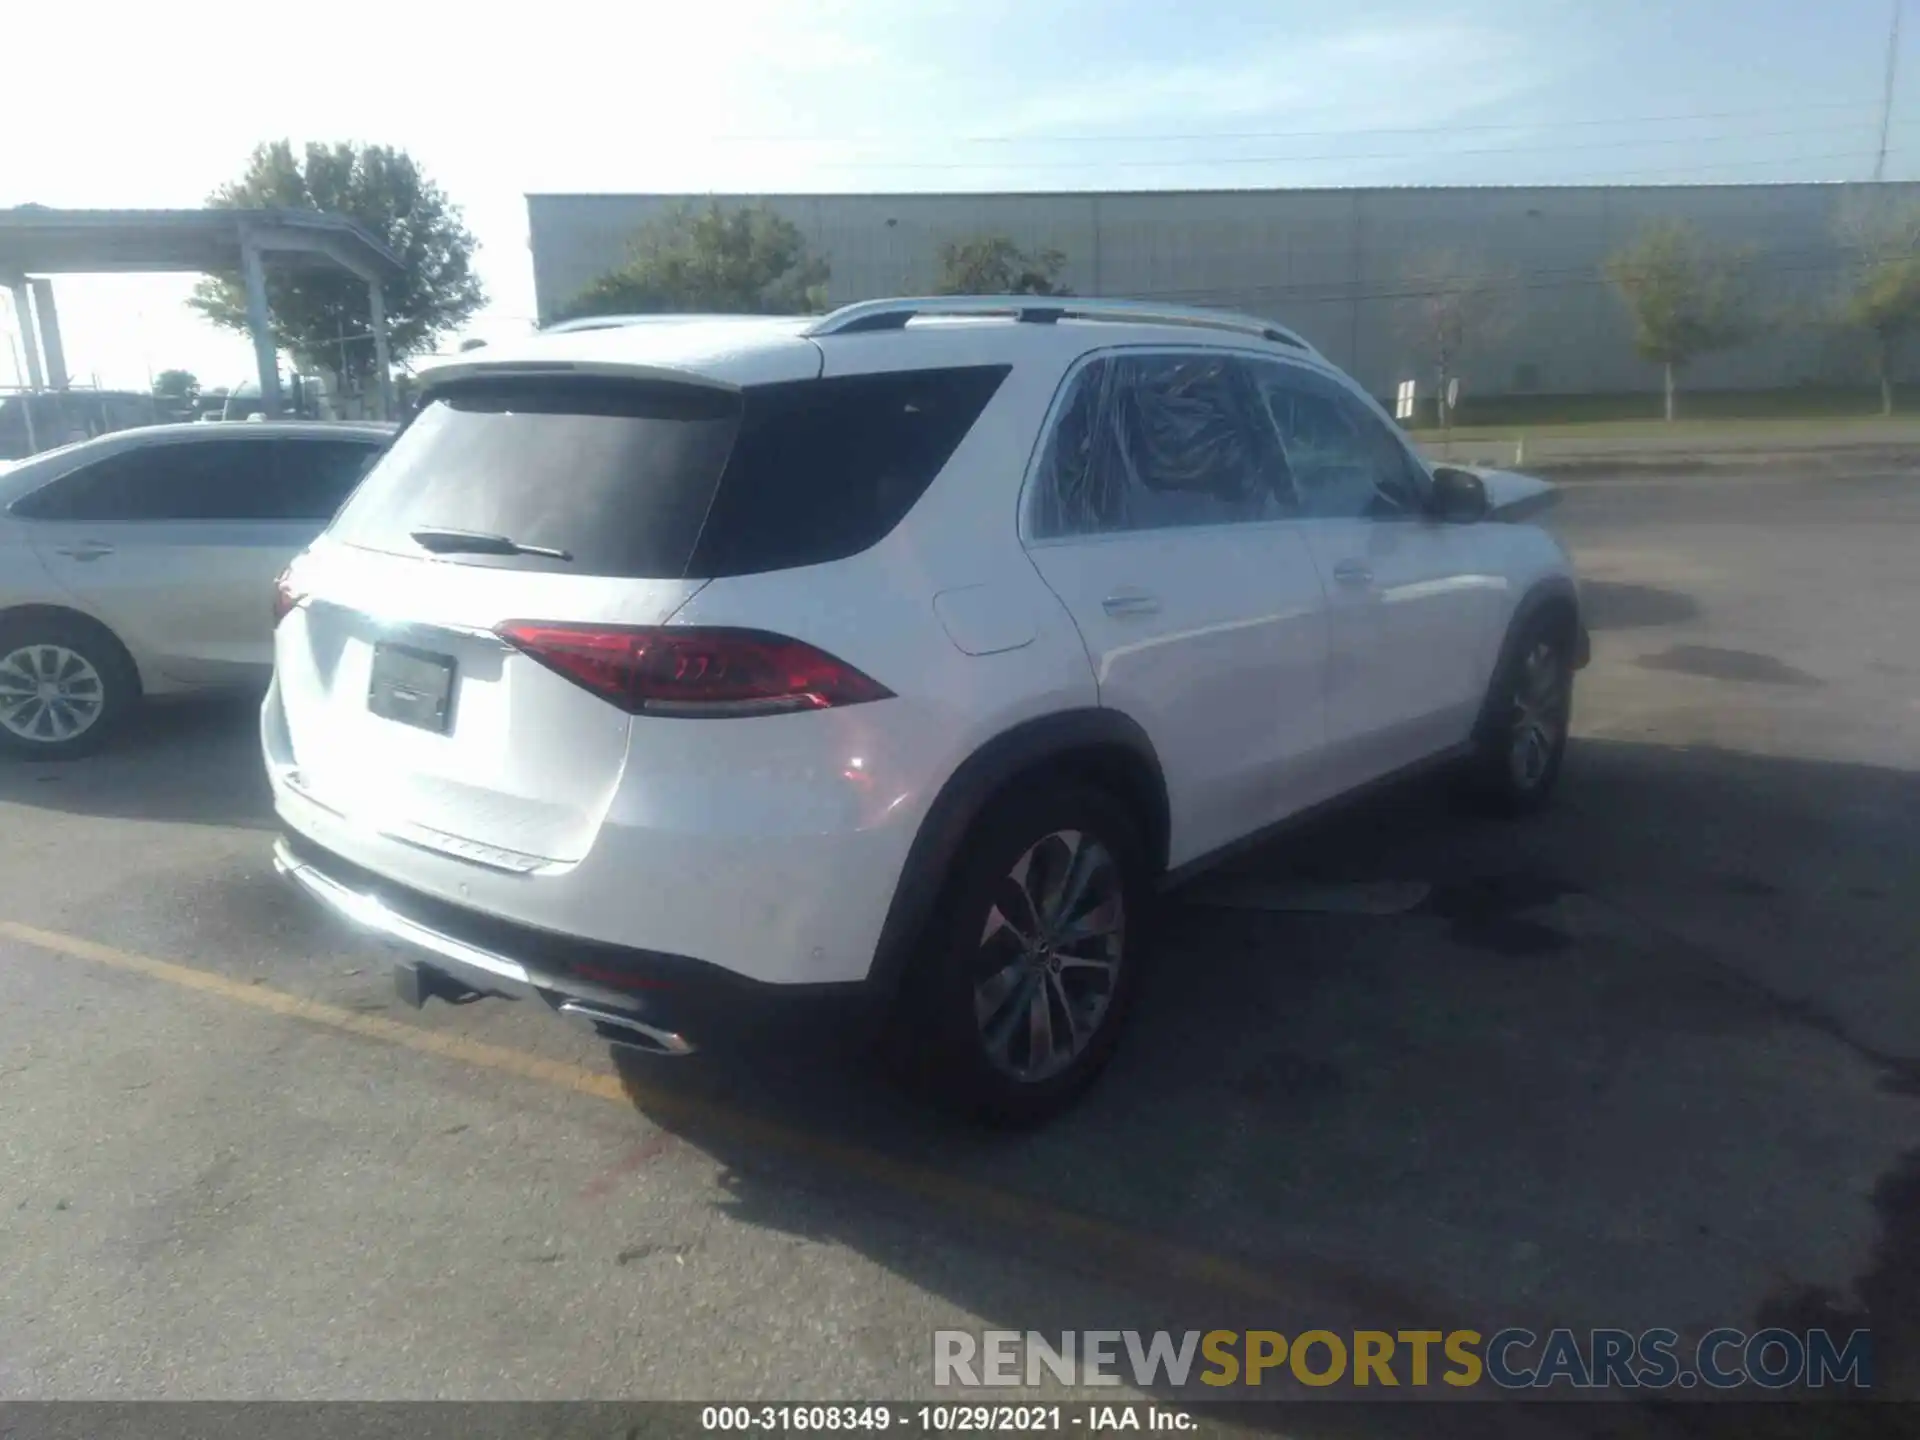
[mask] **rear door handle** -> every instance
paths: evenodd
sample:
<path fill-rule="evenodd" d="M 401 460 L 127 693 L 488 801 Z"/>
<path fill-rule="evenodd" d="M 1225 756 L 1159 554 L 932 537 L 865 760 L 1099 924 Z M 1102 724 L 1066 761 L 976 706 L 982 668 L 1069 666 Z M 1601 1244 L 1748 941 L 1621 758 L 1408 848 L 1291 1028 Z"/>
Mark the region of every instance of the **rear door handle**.
<path fill-rule="evenodd" d="M 84 541 L 68 546 L 56 547 L 56 553 L 80 561 L 91 561 L 113 553 L 115 547 L 100 542 Z"/>
<path fill-rule="evenodd" d="M 1156 614 L 1160 609 L 1160 602 L 1157 596 L 1143 591 L 1123 590 L 1111 594 L 1102 601 L 1102 608 L 1110 616 L 1118 617 Z"/>
<path fill-rule="evenodd" d="M 1337 583 L 1349 586 L 1361 586 L 1370 584 L 1373 580 L 1373 573 L 1370 567 L 1360 560 L 1348 559 L 1337 563 L 1333 570 L 1333 577 Z"/>

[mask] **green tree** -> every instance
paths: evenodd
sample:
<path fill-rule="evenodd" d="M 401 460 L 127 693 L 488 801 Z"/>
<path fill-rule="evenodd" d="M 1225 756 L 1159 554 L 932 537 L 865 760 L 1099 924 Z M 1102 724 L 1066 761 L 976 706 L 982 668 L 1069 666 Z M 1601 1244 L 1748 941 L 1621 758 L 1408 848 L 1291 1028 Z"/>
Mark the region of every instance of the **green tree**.
<path fill-rule="evenodd" d="M 1067 295 L 1071 293 L 1058 279 L 1067 259 L 1057 248 L 1026 252 L 1005 235 L 983 235 L 942 245 L 940 255 L 942 277 L 937 288 L 940 294 L 979 295 L 1030 294 L 1035 295 Z"/>
<path fill-rule="evenodd" d="M 1663 367 L 1665 419 L 1674 419 L 1676 375 L 1699 356 L 1744 344 L 1764 328 L 1754 306 L 1750 283 L 1751 249 L 1713 246 L 1686 225 L 1675 222 L 1650 227 L 1608 259 L 1603 268 L 1632 314 L 1637 352 Z"/>
<path fill-rule="evenodd" d="M 1835 226 L 1848 257 L 1848 269 L 1838 307 L 1841 321 L 1866 333 L 1872 342 L 1883 416 L 1893 414 L 1892 372 L 1899 347 L 1920 327 L 1920 205 L 1906 203 L 1890 206 L 1868 201 L 1843 209 Z"/>
<path fill-rule="evenodd" d="M 192 372 L 182 369 L 166 369 L 155 375 L 152 384 L 152 392 L 156 397 L 188 403 L 195 401 L 200 395 L 200 383 Z"/>
<path fill-rule="evenodd" d="M 1440 253 L 1413 262 L 1405 276 L 1410 308 L 1405 312 L 1407 334 L 1420 362 L 1431 369 L 1436 381 L 1436 413 L 1443 424 L 1451 419 L 1444 406 L 1448 386 L 1469 359 L 1505 329 L 1511 317 L 1507 296 L 1514 279 L 1452 253 Z"/>
<path fill-rule="evenodd" d="M 611 314 L 680 313 L 805 313 L 825 308 L 829 266 L 811 253 L 797 227 L 766 205 L 728 209 L 713 201 L 702 210 L 683 207 L 643 226 L 631 239 L 627 264 L 600 277 L 563 308 L 555 318 L 569 319 Z"/>
<path fill-rule="evenodd" d="M 213 194 L 209 204 L 226 208 L 266 207 L 330 212 L 355 219 L 399 256 L 403 274 L 382 284 L 391 358 L 396 362 L 431 350 L 439 337 L 461 325 L 485 304 L 485 293 L 472 267 L 476 244 L 458 209 L 405 152 L 386 146 L 308 144 L 299 155 L 286 140 L 256 147 L 242 176 Z M 291 274 L 269 264 L 266 281 L 269 320 L 276 342 L 294 355 L 302 368 L 319 365 L 339 374 L 345 389 L 367 393 L 377 379 L 365 283 L 338 269 Z M 202 282 L 189 303 L 217 325 L 243 332 L 248 328 L 244 287 L 239 275 L 216 275 Z"/>

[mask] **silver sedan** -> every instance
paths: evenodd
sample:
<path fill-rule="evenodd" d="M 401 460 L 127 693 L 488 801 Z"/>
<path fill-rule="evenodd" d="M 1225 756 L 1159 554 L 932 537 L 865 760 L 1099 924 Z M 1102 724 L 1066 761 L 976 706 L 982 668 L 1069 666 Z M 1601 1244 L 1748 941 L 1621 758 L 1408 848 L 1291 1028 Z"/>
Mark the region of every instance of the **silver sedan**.
<path fill-rule="evenodd" d="M 392 427 L 367 424 L 269 422 L 242 426 L 172 425 L 125 431 L 64 448 L 0 469 L 0 749 L 42 758 L 68 758 L 96 750 L 144 696 L 264 683 L 272 664 L 273 583 L 285 564 L 320 533 L 392 436 Z"/>

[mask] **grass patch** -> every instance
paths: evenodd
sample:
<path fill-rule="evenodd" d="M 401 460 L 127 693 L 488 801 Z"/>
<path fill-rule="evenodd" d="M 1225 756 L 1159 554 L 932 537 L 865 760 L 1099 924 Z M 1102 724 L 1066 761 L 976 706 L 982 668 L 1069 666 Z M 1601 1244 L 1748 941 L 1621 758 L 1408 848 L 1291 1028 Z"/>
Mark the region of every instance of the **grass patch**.
<path fill-rule="evenodd" d="M 1685 426 L 1775 424 L 1790 427 L 1815 423 L 1856 422 L 1864 426 L 1885 424 L 1876 388 L 1803 386 L 1774 390 L 1681 392 L 1677 398 L 1679 416 L 1670 426 L 1663 418 L 1659 393 L 1463 397 L 1452 432 L 1459 438 L 1501 438 L 1524 431 L 1592 429 L 1595 434 L 1675 433 Z M 1407 427 L 1425 439 L 1440 434 L 1430 396 Z M 1920 419 L 1920 404 L 1905 409 L 1897 393 L 1894 421 Z"/>

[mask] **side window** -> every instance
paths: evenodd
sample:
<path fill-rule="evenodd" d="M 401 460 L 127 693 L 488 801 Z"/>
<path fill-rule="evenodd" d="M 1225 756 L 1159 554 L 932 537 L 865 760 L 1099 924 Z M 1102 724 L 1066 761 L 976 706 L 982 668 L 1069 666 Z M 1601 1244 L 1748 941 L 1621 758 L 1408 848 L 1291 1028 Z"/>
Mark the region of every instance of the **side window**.
<path fill-rule="evenodd" d="M 170 479 L 166 518 L 201 521 L 232 521 L 274 518 L 272 501 L 273 467 L 278 445 L 262 438 L 175 446 L 174 469 Z"/>
<path fill-rule="evenodd" d="M 258 487 L 263 519 L 328 521 L 337 513 L 380 453 L 378 446 L 347 441 L 291 439 L 278 442 L 271 477 Z"/>
<path fill-rule="evenodd" d="M 1283 460 L 1239 357 L 1221 353 L 1109 355 L 1085 367 L 1076 378 L 1043 452 L 1030 521 L 1036 538 L 1285 519 L 1293 511 Z"/>
<path fill-rule="evenodd" d="M 1106 393 L 1107 361 L 1096 359 L 1079 370 L 1049 434 L 1036 476 L 1029 525 L 1034 538 L 1052 538 L 1119 528 L 1117 524 L 1103 523 L 1105 512 L 1118 507 L 1104 504 L 1095 489 L 1094 462 Z"/>
<path fill-rule="evenodd" d="M 152 445 L 115 454 L 53 482 L 15 505 L 14 513 L 30 519 L 108 523 L 171 521 L 241 520 L 263 518 L 263 493 L 267 489 L 270 442 L 250 440 Z"/>
<path fill-rule="evenodd" d="M 1405 518 L 1420 512 L 1426 483 L 1404 444 L 1377 416 L 1339 384 L 1303 368 L 1275 362 L 1254 363 L 1255 384 L 1283 448 L 1303 515 L 1316 518 Z"/>
<path fill-rule="evenodd" d="M 744 415 L 691 561 L 693 573 L 716 577 L 756 573 L 829 562 L 865 551 L 889 535 L 941 473 L 1000 388 L 1011 367 L 975 366 L 851 375 L 749 388 L 745 394 Z"/>
<path fill-rule="evenodd" d="M 166 458 L 167 446 L 114 454 L 53 481 L 14 504 L 13 513 L 29 519 L 98 523 L 139 521 L 172 518 L 163 511 L 171 487 Z"/>

